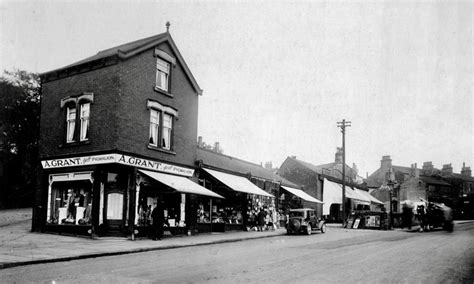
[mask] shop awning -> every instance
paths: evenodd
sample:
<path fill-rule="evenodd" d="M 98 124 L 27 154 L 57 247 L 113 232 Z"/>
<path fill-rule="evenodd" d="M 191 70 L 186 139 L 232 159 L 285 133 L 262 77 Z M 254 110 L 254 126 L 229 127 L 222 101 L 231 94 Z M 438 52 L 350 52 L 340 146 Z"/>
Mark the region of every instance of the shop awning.
<path fill-rule="evenodd" d="M 369 200 L 370 200 L 371 203 L 376 204 L 385 204 L 373 196 L 368 192 L 363 190 L 358 190 L 361 195 L 365 197 Z"/>
<path fill-rule="evenodd" d="M 307 201 L 316 203 L 323 204 L 323 202 L 315 198 L 303 191 L 302 190 L 289 187 L 285 186 L 281 186 L 282 188 L 300 198 Z"/>
<path fill-rule="evenodd" d="M 330 208 L 331 204 L 342 204 L 342 185 L 337 183 L 332 182 L 326 179 L 324 180 L 323 199 L 324 203 L 323 208 L 323 215 L 328 215 Z M 364 191 L 357 189 L 353 189 L 346 185 L 346 197 L 357 201 L 361 203 L 370 204 L 371 200 L 369 197 L 364 194 Z"/>
<path fill-rule="evenodd" d="M 179 192 L 193 194 L 203 195 L 218 198 L 225 198 L 220 195 L 213 192 L 201 186 L 196 183 L 185 177 L 172 175 L 161 173 L 144 170 L 138 170 L 142 173 L 153 179 L 170 187 L 174 189 Z"/>
<path fill-rule="evenodd" d="M 247 179 L 243 177 L 225 173 L 213 170 L 207 169 L 203 169 L 215 178 L 224 184 L 228 187 L 236 191 L 252 194 L 270 197 L 274 197 L 274 196 L 266 192 L 258 187 L 252 183 Z"/>

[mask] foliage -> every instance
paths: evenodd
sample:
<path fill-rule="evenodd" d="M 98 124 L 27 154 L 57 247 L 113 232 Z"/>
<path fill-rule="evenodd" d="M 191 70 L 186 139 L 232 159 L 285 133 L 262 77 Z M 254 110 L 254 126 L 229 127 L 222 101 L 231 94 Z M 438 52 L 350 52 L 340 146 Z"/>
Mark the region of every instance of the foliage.
<path fill-rule="evenodd" d="M 11 72 L 7 70 L 0 79 L 0 177 L 0 207 L 32 206 L 38 154 L 38 144 L 40 105 L 40 84 L 39 75 L 20 70 L 15 70 Z"/>

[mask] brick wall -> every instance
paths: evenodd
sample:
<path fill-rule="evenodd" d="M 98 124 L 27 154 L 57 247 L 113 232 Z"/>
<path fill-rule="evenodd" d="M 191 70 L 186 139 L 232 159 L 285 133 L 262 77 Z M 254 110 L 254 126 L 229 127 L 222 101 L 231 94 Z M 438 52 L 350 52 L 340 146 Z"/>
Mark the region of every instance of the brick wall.
<path fill-rule="evenodd" d="M 296 184 L 304 186 L 304 191 L 310 195 L 322 201 L 322 189 L 321 182 L 317 173 L 314 172 L 303 166 L 292 159 L 287 158 L 278 171 L 279 175 Z M 303 207 L 312 208 L 316 209 L 318 216 L 322 216 L 322 205 L 311 202 L 303 201 Z"/>
<path fill-rule="evenodd" d="M 110 150 L 116 148 L 116 134 L 115 130 L 117 125 L 116 112 L 118 105 L 118 97 L 120 94 L 120 83 L 118 75 L 118 65 L 113 65 L 108 67 L 44 83 L 43 87 L 41 104 L 40 137 L 39 153 L 41 158 L 63 155 L 85 153 L 89 152 Z M 76 96 L 84 92 L 94 92 L 94 101 L 91 105 L 90 112 L 90 128 L 89 130 L 90 144 L 85 145 L 67 146 L 65 142 L 66 133 L 65 129 L 66 125 L 66 108 L 60 108 L 61 99 L 70 96 Z"/>
<path fill-rule="evenodd" d="M 195 149 L 197 136 L 198 110 L 198 96 L 179 62 L 171 68 L 171 97 L 154 90 L 156 71 L 156 57 L 154 57 L 154 47 L 125 61 L 120 61 L 115 65 L 45 83 L 43 87 L 40 144 L 40 154 L 41 158 L 65 155 L 77 154 L 84 154 L 100 151 L 118 150 L 155 159 L 163 160 L 178 164 L 193 165 L 196 157 Z M 90 110 L 90 121 L 89 144 L 69 146 L 65 144 L 66 110 L 60 108 L 60 102 L 63 97 L 79 95 L 84 92 L 94 92 L 94 100 Z M 170 154 L 148 148 L 150 115 L 147 105 L 147 100 L 153 100 L 178 110 L 178 117 L 174 122 L 173 149 L 176 154 Z M 167 53 L 176 57 L 166 42 L 158 47 Z"/>
<path fill-rule="evenodd" d="M 153 158 L 164 160 L 181 164 L 194 165 L 195 157 L 195 148 L 197 141 L 198 96 L 187 78 L 181 65 L 177 62 L 176 66 L 171 66 L 171 74 L 170 91 L 173 97 L 168 96 L 155 90 L 156 62 L 153 48 L 120 64 L 121 84 L 120 107 L 118 118 L 118 125 L 117 146 L 119 150 L 127 151 Z M 170 106 L 178 110 L 178 117 L 174 122 L 173 149 L 176 155 L 165 153 L 148 148 L 150 114 L 147 105 L 147 100 L 153 100 L 165 105 Z M 162 43 L 158 48 L 176 57 L 172 52 L 167 43 Z"/>

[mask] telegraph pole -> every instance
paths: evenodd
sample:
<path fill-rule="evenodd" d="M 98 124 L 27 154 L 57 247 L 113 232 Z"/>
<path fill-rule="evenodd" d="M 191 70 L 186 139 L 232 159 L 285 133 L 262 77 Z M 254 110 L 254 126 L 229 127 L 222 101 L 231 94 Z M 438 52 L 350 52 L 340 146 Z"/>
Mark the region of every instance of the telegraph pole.
<path fill-rule="evenodd" d="M 343 160 L 342 163 L 342 223 L 343 227 L 345 227 L 346 217 L 346 212 L 345 199 L 346 195 L 345 188 L 345 128 L 351 126 L 351 121 L 347 121 L 343 118 L 342 122 L 337 122 L 337 127 L 341 127 L 342 137 Z"/>

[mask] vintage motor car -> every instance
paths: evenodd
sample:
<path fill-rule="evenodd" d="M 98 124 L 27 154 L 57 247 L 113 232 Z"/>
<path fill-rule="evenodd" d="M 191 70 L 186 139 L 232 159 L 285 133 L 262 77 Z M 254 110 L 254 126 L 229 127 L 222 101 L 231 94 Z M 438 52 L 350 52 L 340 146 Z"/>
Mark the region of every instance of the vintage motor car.
<path fill-rule="evenodd" d="M 289 219 L 287 225 L 287 234 L 291 235 L 292 234 L 298 234 L 302 232 L 310 236 L 313 230 L 320 230 L 322 234 L 326 232 L 326 222 L 323 220 L 317 217 L 315 211 L 309 208 L 302 208 L 300 209 L 291 209 L 289 213 Z"/>

